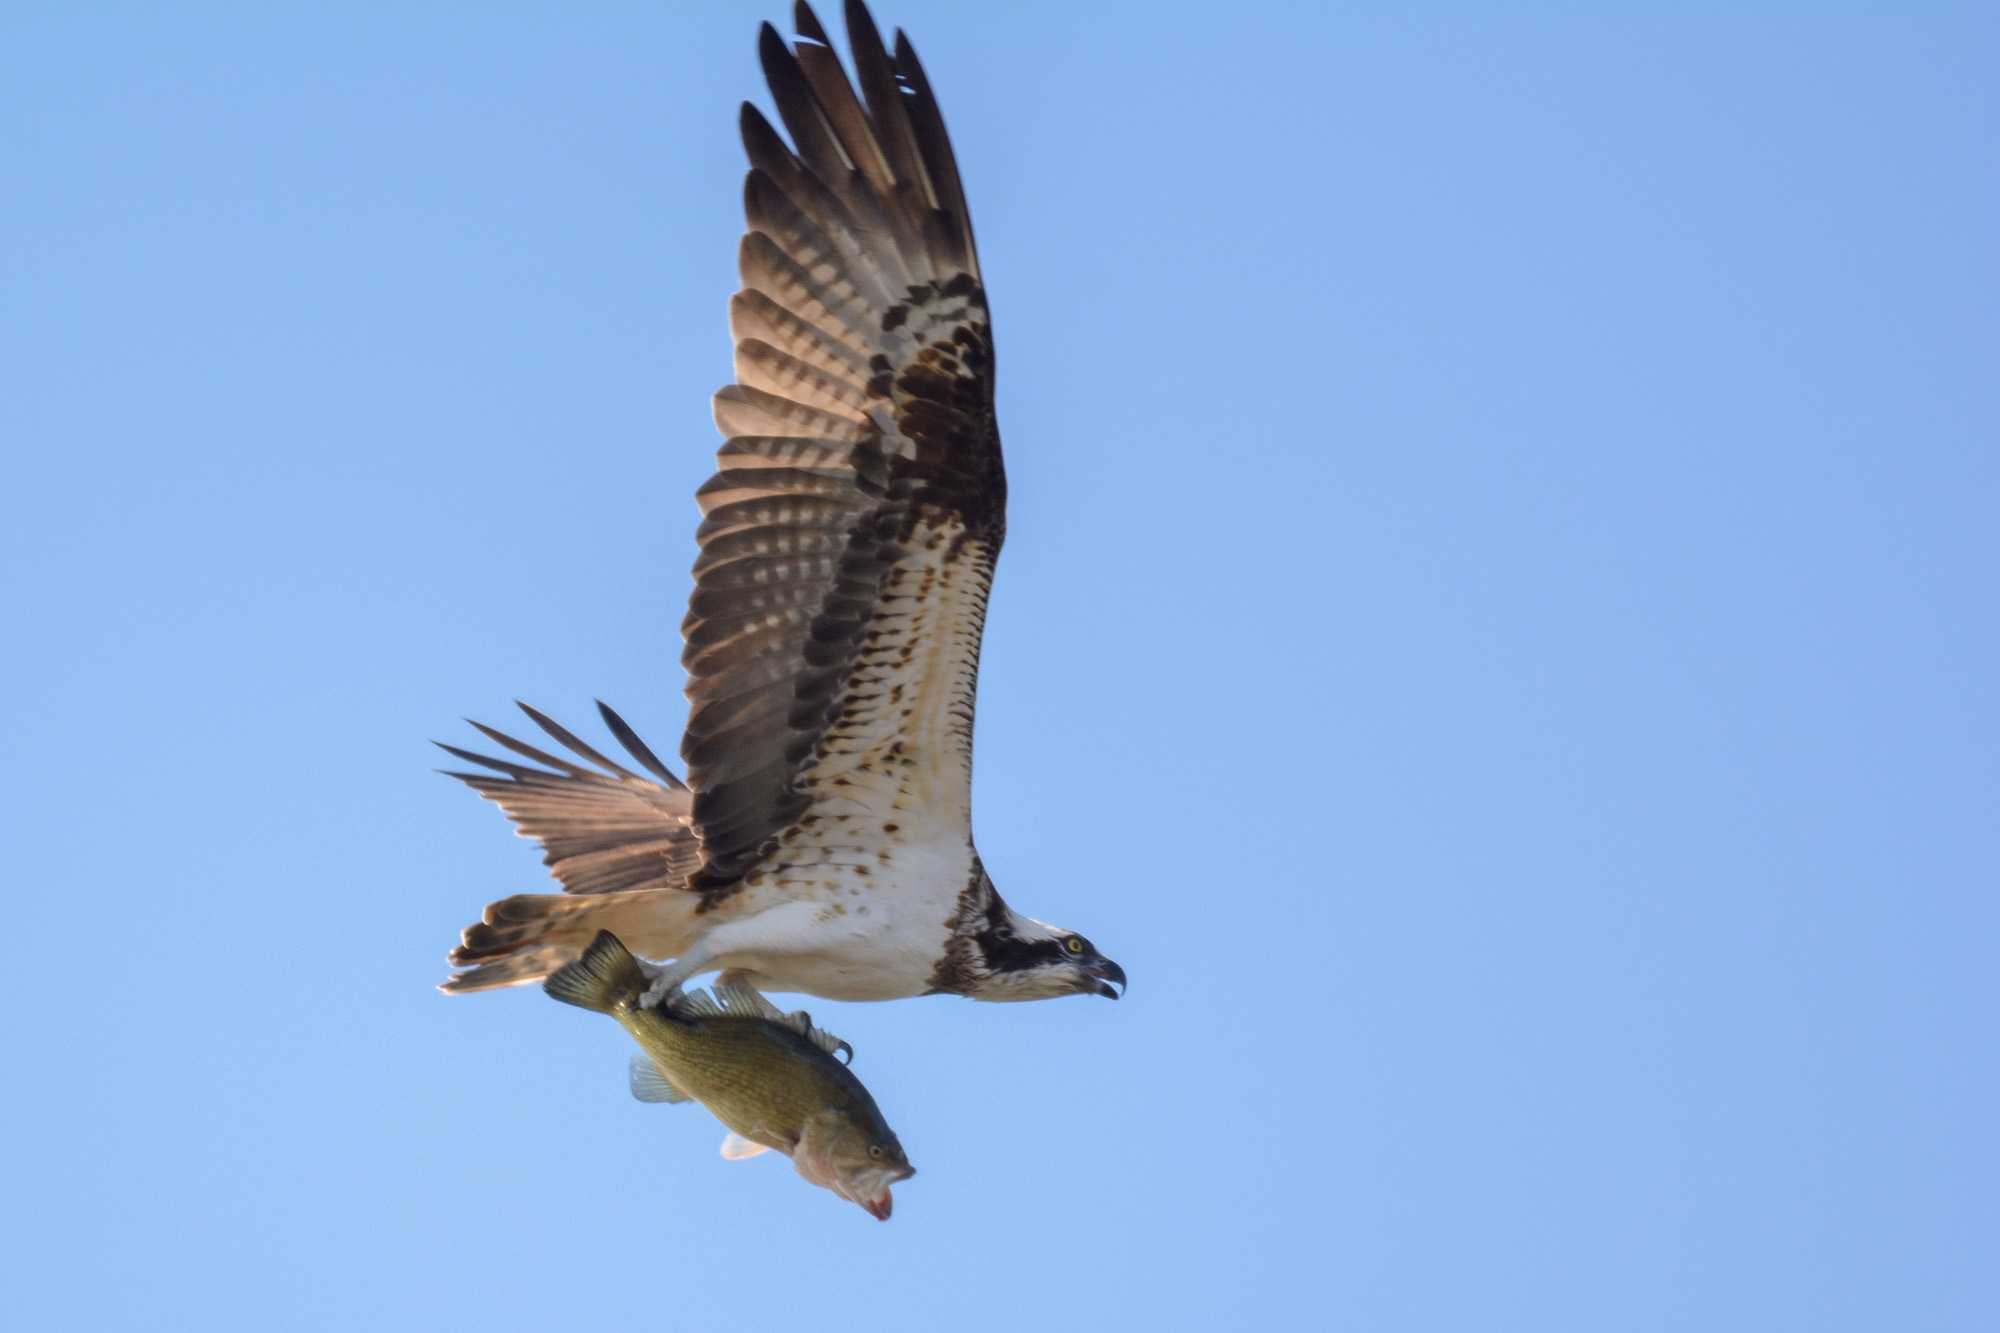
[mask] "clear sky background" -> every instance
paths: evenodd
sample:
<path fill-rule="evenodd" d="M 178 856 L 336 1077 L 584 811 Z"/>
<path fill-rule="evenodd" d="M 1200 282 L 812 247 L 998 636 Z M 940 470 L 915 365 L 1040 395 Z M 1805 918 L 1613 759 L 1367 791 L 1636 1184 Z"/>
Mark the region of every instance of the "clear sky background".
<path fill-rule="evenodd" d="M 442 954 L 487 899 L 549 883 L 497 812 L 431 771 L 466 715 L 507 724 L 517 695 L 588 731 L 601 695 L 671 755 L 684 714 L 677 643 L 740 226 L 736 104 L 762 96 L 751 4 L 7 6 L 0 20 L 0 525 L 6 916 L 0 1320 L 11 1327 L 494 1328 L 1973 1330 L 2000 1325 L 1995 966 L 1999 886 L 2000 185 L 1992 167 L 2000 29 L 1990 8 L 1558 7 L 883 3 L 922 50 L 959 145 L 995 308 L 1013 511 L 989 626 L 979 714 L 978 836 L 996 880 L 1019 908 L 1086 932 L 1132 974 L 1125 1002 L 819 1004 L 921 1168 L 884 1227 L 769 1160 L 726 1164 L 706 1113 L 630 1101 L 622 1032 L 528 990 L 447 1000 Z"/>

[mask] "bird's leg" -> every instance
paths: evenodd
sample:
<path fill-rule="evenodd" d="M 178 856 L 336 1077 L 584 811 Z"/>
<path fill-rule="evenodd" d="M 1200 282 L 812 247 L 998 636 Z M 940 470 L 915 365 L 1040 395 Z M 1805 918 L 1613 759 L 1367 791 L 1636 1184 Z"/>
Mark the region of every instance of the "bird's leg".
<path fill-rule="evenodd" d="M 709 966 L 711 959 L 709 951 L 697 945 L 686 954 L 668 963 L 660 964 L 641 962 L 641 966 L 652 979 L 641 999 L 640 1008 L 645 1009 L 656 1007 L 667 997 L 677 992 L 689 979 Z"/>
<path fill-rule="evenodd" d="M 738 968 L 730 968 L 719 974 L 715 982 L 716 986 L 733 986 L 750 991 L 761 996 L 762 992 L 752 979 L 754 974 Z"/>

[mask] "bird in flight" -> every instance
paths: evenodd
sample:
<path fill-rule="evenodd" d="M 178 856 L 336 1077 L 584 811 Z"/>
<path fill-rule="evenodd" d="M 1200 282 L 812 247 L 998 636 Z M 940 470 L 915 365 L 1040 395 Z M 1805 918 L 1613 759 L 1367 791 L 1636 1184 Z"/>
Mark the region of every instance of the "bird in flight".
<path fill-rule="evenodd" d="M 651 993 L 664 996 L 699 972 L 721 970 L 727 983 L 850 1001 L 945 993 L 999 1001 L 1091 993 L 1118 998 L 1126 974 L 1080 934 L 1018 913 L 999 895 L 972 841 L 970 797 L 975 691 L 985 610 L 1004 533 L 1006 485 L 994 407 L 994 365 L 987 303 L 960 177 L 932 89 L 906 36 L 887 48 L 864 4 L 848 0 L 852 84 L 813 10 L 797 5 L 793 46 L 764 24 L 759 57 L 788 140 L 746 102 L 740 125 L 749 160 L 738 292 L 729 304 L 737 380 L 714 395 L 719 471 L 696 492 L 702 516 L 683 656 L 691 709 L 682 747 L 684 784 L 610 708 L 603 719 L 643 773 L 626 768 L 526 704 L 526 713 L 572 760 L 474 723 L 519 761 L 443 747 L 485 772 L 454 772 L 540 843 L 566 893 L 517 895 L 492 903 L 451 954 L 450 993 L 538 981 L 581 953 L 600 929 L 616 932 L 636 953 L 663 961 Z"/>

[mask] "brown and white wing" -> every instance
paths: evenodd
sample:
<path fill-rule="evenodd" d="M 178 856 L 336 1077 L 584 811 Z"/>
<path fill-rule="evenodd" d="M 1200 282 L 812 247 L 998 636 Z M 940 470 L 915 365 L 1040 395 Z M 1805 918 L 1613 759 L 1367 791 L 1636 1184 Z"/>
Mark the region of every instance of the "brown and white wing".
<path fill-rule="evenodd" d="M 570 894 L 601 894 L 637 890 L 684 890 L 701 862 L 699 845 L 691 827 L 693 798 L 615 711 L 599 703 L 604 720 L 635 760 L 657 778 L 657 782 L 619 765 L 546 716 L 523 703 L 519 706 L 540 728 L 594 769 L 536 748 L 481 723 L 471 724 L 493 742 L 541 767 L 537 768 L 439 743 L 449 754 L 492 771 L 449 773 L 501 807 L 522 835 L 538 840 L 545 850 L 544 861 Z"/>
<path fill-rule="evenodd" d="M 697 886 L 724 892 L 787 841 L 811 840 L 819 857 L 881 836 L 967 838 L 974 692 L 985 606 L 1004 529 L 1005 480 L 996 423 L 989 321 L 968 214 L 944 124 L 913 49 L 900 32 L 892 55 L 859 2 L 846 11 L 858 96 L 811 9 L 799 4 L 795 50 L 765 25 L 759 54 L 790 145 L 747 104 L 741 126 L 751 165 L 744 192 L 748 229 L 739 253 L 743 288 L 731 302 L 737 382 L 716 394 L 720 470 L 702 489 L 696 585 L 684 629 L 691 715 L 683 747 L 704 861 Z"/>

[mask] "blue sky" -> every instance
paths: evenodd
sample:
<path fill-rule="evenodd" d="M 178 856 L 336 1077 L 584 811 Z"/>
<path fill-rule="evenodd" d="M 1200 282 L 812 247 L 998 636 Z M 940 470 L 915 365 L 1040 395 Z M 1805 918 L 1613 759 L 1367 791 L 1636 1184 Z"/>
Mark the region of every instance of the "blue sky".
<path fill-rule="evenodd" d="M 736 103 L 763 96 L 753 49 L 763 4 L 8 7 L 0 22 L 0 393 L 3 821 L 10 858 L 3 1318 L 24 1327 L 501 1327 L 1152 1328 L 1970 1330 L 2000 1321 L 1993 1035 L 2000 735 L 1993 583 L 2000 481 L 2000 190 L 1990 166 L 2000 23 L 1975 9 L 1642 8 L 883 3 L 921 49 L 958 143 L 994 303 L 1013 508 L 984 654 L 976 793 L 981 851 L 1015 905 L 1085 932 L 1132 973 L 1125 1002 L 821 1004 L 921 1170 L 883 1227 L 768 1160 L 725 1164 L 705 1113 L 630 1101 L 622 1033 L 530 991 L 447 1000 L 431 989 L 457 931 L 487 899 L 547 883 L 497 813 L 430 771 L 464 714 L 505 723 L 516 695 L 580 726 L 602 695 L 669 754 L 683 718 L 677 639 L 740 227 Z"/>

